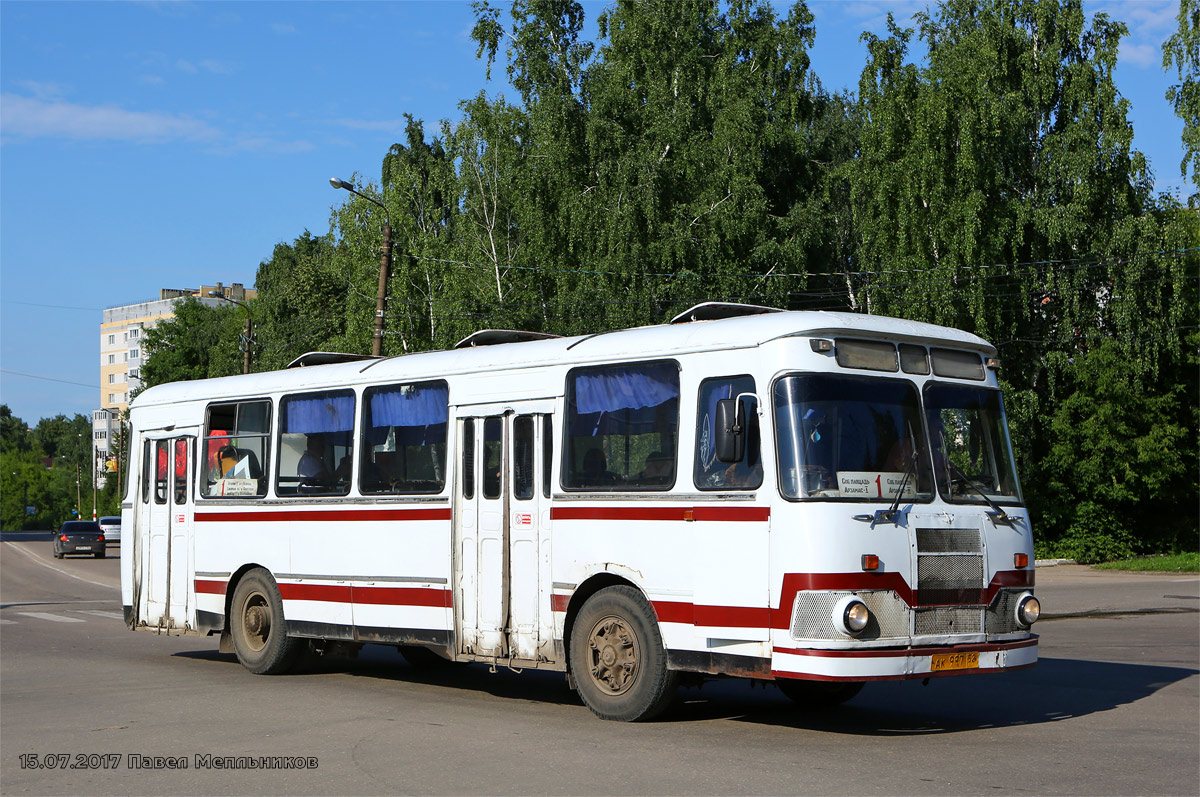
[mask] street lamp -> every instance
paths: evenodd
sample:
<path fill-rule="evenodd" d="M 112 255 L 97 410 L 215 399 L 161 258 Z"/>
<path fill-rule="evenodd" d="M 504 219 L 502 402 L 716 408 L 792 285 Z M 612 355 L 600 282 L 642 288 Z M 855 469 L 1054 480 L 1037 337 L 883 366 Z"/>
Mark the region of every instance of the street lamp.
<path fill-rule="evenodd" d="M 372 346 L 372 356 L 381 356 L 387 286 L 392 264 L 392 228 L 388 211 L 385 205 L 377 199 L 361 193 L 349 182 L 333 177 L 329 181 L 333 188 L 346 190 L 381 208 L 385 214 L 384 241 L 383 252 L 381 256 L 377 298 L 377 303 Z"/>
<path fill-rule="evenodd" d="M 209 296 L 227 301 L 240 306 L 246 311 L 246 318 L 244 336 L 243 374 L 250 374 L 251 360 L 251 344 L 252 326 L 251 311 L 247 304 L 230 298 L 225 295 L 223 291 L 211 290 Z"/>

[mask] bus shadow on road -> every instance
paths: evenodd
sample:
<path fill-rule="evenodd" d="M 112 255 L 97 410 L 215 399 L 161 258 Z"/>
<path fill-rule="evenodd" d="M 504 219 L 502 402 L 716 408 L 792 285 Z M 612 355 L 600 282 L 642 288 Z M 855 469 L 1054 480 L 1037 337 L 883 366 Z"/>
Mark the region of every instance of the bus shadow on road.
<path fill-rule="evenodd" d="M 497 662 L 494 674 L 487 663 L 462 663 L 446 662 L 424 667 L 413 666 L 396 649 L 386 646 L 367 644 L 356 658 L 339 655 L 317 656 L 308 653 L 302 656 L 293 672 L 283 677 L 290 679 L 303 679 L 311 677 L 346 676 L 490 694 L 497 698 L 556 704 L 582 704 L 574 692 L 567 688 L 564 673 L 550 670 L 510 670 L 503 661 Z M 235 654 L 220 654 L 217 650 L 177 651 L 174 656 L 190 660 L 229 664 L 242 671 Z M 363 684 L 364 689 L 371 688 L 369 684 Z"/>
<path fill-rule="evenodd" d="M 698 722 L 723 720 L 775 725 L 823 732 L 870 736 L 941 734 L 1061 721 L 1115 709 L 1149 696 L 1163 688 L 1198 674 L 1196 669 L 1042 657 L 1035 668 L 1018 672 L 970 677 L 931 679 L 926 687 L 919 680 L 869 683 L 860 695 L 840 707 L 809 710 L 790 700 L 772 685 L 740 679 L 717 679 L 697 688 L 680 688 L 676 702 L 657 722 Z M 499 663 L 494 674 L 487 664 L 447 664 L 430 668 L 412 667 L 395 650 L 369 644 L 357 659 L 340 657 L 306 658 L 290 678 L 345 676 L 488 694 L 501 699 L 558 705 L 583 705 L 560 672 L 526 670 L 518 674 Z M 182 651 L 173 655 L 193 660 L 227 663 L 240 669 L 234 656 L 213 651 Z"/>
<path fill-rule="evenodd" d="M 877 736 L 936 734 L 1056 722 L 1111 710 L 1147 697 L 1163 688 L 1198 674 L 1197 669 L 1065 659 L 1041 658 L 1036 667 L 1024 671 L 975 677 L 931 679 L 926 687 L 919 680 L 869 683 L 860 695 L 843 705 L 832 709 L 806 710 L 770 687 L 756 699 L 753 708 L 736 693 L 722 693 L 736 682 L 721 683 L 707 701 L 697 700 L 687 702 L 670 717 L 681 721 L 724 718 L 837 733 Z"/>

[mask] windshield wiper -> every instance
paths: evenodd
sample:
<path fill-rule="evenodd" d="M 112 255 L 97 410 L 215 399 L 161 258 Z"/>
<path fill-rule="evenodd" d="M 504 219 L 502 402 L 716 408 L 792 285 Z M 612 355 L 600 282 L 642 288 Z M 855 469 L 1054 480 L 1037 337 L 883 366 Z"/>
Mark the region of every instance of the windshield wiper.
<path fill-rule="evenodd" d="M 947 467 L 957 473 L 959 478 L 968 487 L 984 499 L 993 510 L 985 513 L 994 520 L 1012 525 L 1017 521 L 1024 519 L 1020 516 L 1012 516 L 1005 512 L 995 501 L 976 485 L 974 481 L 955 464 L 946 458 Z"/>

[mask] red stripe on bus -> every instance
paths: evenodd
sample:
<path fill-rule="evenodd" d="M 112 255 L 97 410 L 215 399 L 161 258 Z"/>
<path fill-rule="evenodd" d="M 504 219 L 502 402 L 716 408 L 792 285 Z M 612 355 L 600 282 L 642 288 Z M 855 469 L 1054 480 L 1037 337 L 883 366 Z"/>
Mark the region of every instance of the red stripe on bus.
<path fill-rule="evenodd" d="M 431 520 L 450 520 L 452 515 L 450 507 L 440 508 L 410 509 L 371 509 L 361 510 L 351 509 L 329 510 L 258 510 L 231 512 L 197 512 L 194 517 L 197 522 L 325 522 L 331 521 L 354 522 L 408 521 Z"/>
<path fill-rule="evenodd" d="M 224 595 L 227 590 L 228 582 L 195 579 L 195 593 Z"/>
<path fill-rule="evenodd" d="M 770 519 L 770 507 L 735 507 L 713 506 L 683 507 L 621 507 L 599 506 L 560 506 L 551 508 L 551 520 L 617 520 L 686 521 L 691 520 L 717 522 L 762 522 Z"/>
<path fill-rule="evenodd" d="M 309 584 L 279 583 L 278 587 L 282 598 L 286 600 L 297 600 L 318 601 L 340 603 L 352 603 L 351 587 L 347 585 L 331 585 Z"/>
<path fill-rule="evenodd" d="M 288 600 L 300 600 L 369 605 L 414 606 L 447 608 L 453 605 L 450 590 L 431 588 L 394 587 L 374 587 L 337 585 L 279 583 L 281 597 Z"/>
<path fill-rule="evenodd" d="M 437 607 L 448 608 L 453 605 L 450 591 L 445 589 L 425 588 L 412 588 L 366 587 L 352 586 L 352 597 L 355 604 Z"/>

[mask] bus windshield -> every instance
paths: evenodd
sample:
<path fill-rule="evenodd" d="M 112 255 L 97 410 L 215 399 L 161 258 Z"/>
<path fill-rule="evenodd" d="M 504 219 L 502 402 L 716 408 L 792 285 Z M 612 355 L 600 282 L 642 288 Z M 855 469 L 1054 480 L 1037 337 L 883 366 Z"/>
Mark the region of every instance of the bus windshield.
<path fill-rule="evenodd" d="M 773 392 L 781 491 L 788 499 L 830 499 L 872 501 L 901 499 L 930 501 L 933 491 L 929 456 L 916 386 L 907 380 L 820 374 L 802 374 L 778 379 Z"/>
<path fill-rule="evenodd" d="M 945 500 L 960 503 L 986 503 L 988 499 L 1009 502 L 1020 502 L 1020 495 L 1000 391 L 971 386 L 937 383 L 930 383 L 925 390 L 926 413 L 934 449 L 935 475 L 939 491 Z"/>

